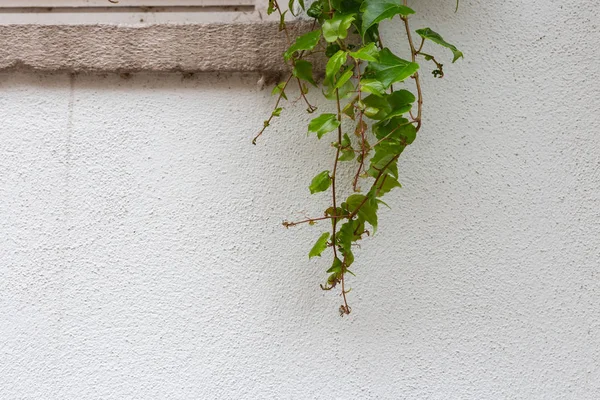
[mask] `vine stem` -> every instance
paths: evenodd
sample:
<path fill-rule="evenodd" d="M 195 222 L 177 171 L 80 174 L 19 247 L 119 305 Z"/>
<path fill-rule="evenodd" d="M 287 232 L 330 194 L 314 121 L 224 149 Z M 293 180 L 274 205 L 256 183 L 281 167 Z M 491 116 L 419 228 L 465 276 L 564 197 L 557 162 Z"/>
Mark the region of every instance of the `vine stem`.
<path fill-rule="evenodd" d="M 355 192 L 358 191 L 358 183 L 362 170 L 364 166 L 364 162 L 366 155 L 366 148 L 365 141 L 366 143 L 365 131 L 365 127 L 363 121 L 363 117 L 364 111 L 360 109 L 359 114 L 359 126 L 361 137 L 361 160 L 357 171 L 354 178 L 353 185 L 353 189 Z M 358 101 L 362 101 L 362 96 L 360 83 L 361 79 L 360 66 L 360 61 L 355 59 L 355 64 L 357 73 L 358 83 Z"/>
<path fill-rule="evenodd" d="M 281 100 L 285 95 L 285 90 L 289 84 L 290 81 L 293 76 L 292 72 L 288 77 L 283 86 L 275 104 L 274 109 L 275 111 L 277 109 Z M 301 96 L 307 105 L 308 107 L 308 112 L 313 112 L 317 108 L 310 104 L 310 103 L 306 97 L 304 92 L 299 78 L 296 78 L 299 88 Z M 255 145 L 258 138 L 263 134 L 266 129 L 270 124 L 274 116 L 273 112 L 268 119 L 259 133 L 252 139 L 252 144 Z M 283 29 L 287 39 L 288 45 L 291 45 L 291 39 L 287 27 L 284 22 Z M 283 15 L 276 0 L 274 0 L 274 5 L 278 12 L 281 18 L 283 18 Z M 292 57 L 292 67 L 295 68 L 295 61 Z M 304 55 L 305 51 L 302 51 L 299 56 L 300 58 Z M 314 29 L 316 22 L 316 20 L 313 24 L 311 29 Z"/>
<path fill-rule="evenodd" d="M 277 109 L 281 101 L 281 100 L 285 94 L 285 90 L 287 87 L 293 75 L 291 73 L 283 85 L 283 86 L 275 104 L 274 109 L 275 110 Z M 252 143 L 254 145 L 256 145 L 256 142 L 259 137 L 263 134 L 266 129 L 270 124 L 274 116 L 273 112 L 266 122 L 265 122 L 263 127 L 259 133 L 253 138 Z"/>
<path fill-rule="evenodd" d="M 307 105 L 308 107 L 308 111 L 312 113 L 317 108 L 310 104 L 310 103 L 306 97 L 299 78 L 296 78 L 300 92 L 301 96 Z M 273 0 L 273 4 L 279 15 L 281 20 L 284 20 L 284 16 L 277 1 L 278 0 Z M 289 47 L 292 44 L 289 32 L 286 24 L 284 22 L 282 26 L 285 33 Z M 295 68 L 295 60 L 292 56 L 291 61 L 292 67 Z M 313 30 L 315 25 L 316 21 L 313 24 Z"/>
<path fill-rule="evenodd" d="M 420 78 L 418 70 L 413 76 L 417 90 L 418 98 L 418 107 L 417 116 L 415 119 L 417 123 L 416 131 L 419 132 L 422 122 L 422 109 L 423 99 Z M 402 17 L 401 15 L 401 19 L 404 23 L 405 28 L 410 49 L 412 62 L 416 62 L 416 57 L 418 53 L 416 49 L 413 41 L 409 23 L 408 21 L 408 17 Z M 403 0 L 404 5 L 408 7 L 408 0 Z"/>
<path fill-rule="evenodd" d="M 340 146 L 337 146 L 333 170 L 331 178 L 332 180 L 332 198 L 334 213 L 334 215 L 337 215 L 336 185 L 336 176 L 339 156 L 340 150 Z M 342 264 L 342 270 L 341 277 L 342 293 L 344 304 L 340 309 L 342 313 L 349 314 L 350 312 L 346 297 L 345 284 L 345 255 Z M 339 90 L 336 89 L 337 118 L 339 123 L 337 130 L 338 130 L 338 143 L 341 143 L 342 139 L 342 115 L 339 94 Z M 336 232 L 338 219 L 336 218 L 332 220 L 332 238 L 333 250 L 335 259 L 338 259 L 336 245 Z"/>
<path fill-rule="evenodd" d="M 294 222 L 290 222 L 284 221 L 283 224 L 286 228 L 292 227 L 300 224 L 316 222 L 316 221 L 332 219 L 344 219 L 349 217 L 349 215 L 344 215 L 336 216 L 338 215 L 334 215 L 332 216 L 326 216 L 314 218 L 310 218 L 300 221 Z"/>

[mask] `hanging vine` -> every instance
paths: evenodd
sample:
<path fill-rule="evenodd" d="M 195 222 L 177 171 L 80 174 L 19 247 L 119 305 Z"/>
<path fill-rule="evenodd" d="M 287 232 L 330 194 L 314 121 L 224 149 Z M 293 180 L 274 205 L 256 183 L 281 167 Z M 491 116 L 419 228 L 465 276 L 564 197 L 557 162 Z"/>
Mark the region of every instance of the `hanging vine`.
<path fill-rule="evenodd" d="M 327 271 L 328 277 L 321 289 L 330 290 L 340 286 L 343 303 L 340 307 L 340 315 L 350 314 L 345 278 L 354 262 L 353 245 L 377 231 L 379 206 L 385 204 L 381 198 L 395 188 L 400 187 L 397 162 L 404 149 L 414 141 L 423 124 L 423 95 L 419 63 L 430 62 L 433 67 L 433 76 L 441 79 L 444 75 L 443 65 L 432 55 L 423 51 L 427 40 L 451 50 L 454 63 L 464 55 L 429 27 L 411 31 L 409 19 L 414 13 L 405 0 L 316 0 L 306 10 L 304 0 L 290 0 L 287 10 L 283 10 L 277 0 L 270 0 L 268 14 L 278 12 L 280 19 L 280 30 L 285 33 L 290 47 L 282 56 L 292 71 L 287 78 L 274 87 L 273 93 L 277 98 L 272 113 L 254 139 L 253 144 L 283 111 L 282 102 L 288 100 L 286 92 L 291 83 L 297 84 L 302 100 L 307 104 L 307 112 L 313 113 L 317 110 L 306 97 L 310 85 L 322 88 L 325 98 L 334 103 L 336 113 L 323 113 L 311 119 L 307 131 L 320 139 L 328 135 L 333 136 L 333 158 L 331 170 L 322 171 L 313 178 L 309 186 L 310 194 L 330 190 L 332 200 L 321 216 L 282 224 L 287 228 L 303 224 L 311 225 L 326 221 L 330 224 L 329 229 L 321 234 L 309 253 L 309 258 L 320 256 L 331 248 L 332 262 Z M 401 59 L 385 46 L 379 31 L 380 21 L 398 18 L 406 37 L 411 60 Z M 312 31 L 293 39 L 284 19 L 287 13 L 294 14 L 295 7 L 304 11 L 314 22 Z M 318 84 L 314 77 L 312 63 L 305 58 L 317 52 L 324 52 L 327 58 L 324 80 Z M 337 176 L 339 163 L 356 162 L 355 171 L 350 182 L 341 182 Z M 341 184 L 351 185 L 353 194 L 342 200 L 337 196 Z M 409 80 L 413 80 L 415 93 L 403 88 L 393 87 Z M 366 192 L 361 192 L 361 187 L 369 187 Z M 349 131 L 344 128 L 351 124 Z"/>

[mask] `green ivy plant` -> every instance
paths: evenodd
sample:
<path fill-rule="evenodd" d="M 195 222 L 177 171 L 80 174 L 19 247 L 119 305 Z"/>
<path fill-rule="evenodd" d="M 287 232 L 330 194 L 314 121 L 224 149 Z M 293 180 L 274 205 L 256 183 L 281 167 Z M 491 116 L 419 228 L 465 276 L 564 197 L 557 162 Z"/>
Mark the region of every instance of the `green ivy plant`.
<path fill-rule="evenodd" d="M 376 233 L 378 225 L 378 211 L 383 202 L 382 198 L 395 188 L 400 186 L 397 162 L 404 149 L 415 140 L 423 121 L 423 94 L 420 76 L 420 62 L 432 62 L 433 76 L 441 79 L 444 75 L 443 65 L 432 55 L 423 51 L 425 42 L 429 41 L 451 50 L 454 62 L 464 56 L 455 46 L 445 41 L 441 35 L 427 27 L 412 32 L 408 19 L 416 12 L 409 7 L 406 0 L 316 0 L 306 10 L 304 0 L 289 0 L 288 10 L 283 10 L 277 0 L 269 0 L 268 14 L 278 12 L 280 19 L 280 29 L 287 37 L 289 47 L 282 56 L 292 71 L 287 78 L 275 86 L 272 93 L 277 97 L 272 113 L 254 139 L 253 144 L 283 111 L 282 102 L 288 99 L 286 90 L 294 83 L 298 85 L 301 97 L 307 105 L 307 111 L 314 114 L 317 110 L 306 97 L 310 86 L 321 88 L 324 97 L 333 103 L 336 112 L 317 115 L 308 123 L 308 133 L 320 139 L 331 138 L 333 150 L 332 169 L 317 173 L 308 186 L 310 194 L 330 190 L 331 199 L 322 216 L 282 224 L 287 228 L 303 224 L 313 225 L 327 220 L 329 228 L 319 236 L 309 253 L 309 258 L 321 256 L 331 248 L 332 261 L 327 270 L 328 278 L 321 288 L 328 291 L 340 285 L 343 302 L 339 309 L 342 316 L 351 312 L 347 299 L 346 274 L 353 274 L 354 250 L 359 241 Z M 397 17 L 402 25 L 411 55 L 409 60 L 399 57 L 385 46 L 379 28 L 380 22 Z M 286 25 L 286 13 L 294 14 L 295 9 L 301 10 L 314 20 L 313 30 L 293 39 Z M 324 53 L 327 59 L 323 81 L 318 83 L 313 72 L 313 64 L 306 58 L 316 53 Z M 341 182 L 337 176 L 339 163 L 355 162 L 355 172 L 350 182 Z M 341 200 L 337 192 L 342 184 L 351 185 L 353 194 Z M 416 93 L 409 91 L 405 82 L 411 80 Z"/>

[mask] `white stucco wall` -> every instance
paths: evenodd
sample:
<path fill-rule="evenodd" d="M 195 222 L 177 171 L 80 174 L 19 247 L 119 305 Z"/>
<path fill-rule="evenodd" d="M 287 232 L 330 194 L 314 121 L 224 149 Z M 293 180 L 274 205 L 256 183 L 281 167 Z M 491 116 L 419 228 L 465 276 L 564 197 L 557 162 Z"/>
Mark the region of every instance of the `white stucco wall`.
<path fill-rule="evenodd" d="M 349 318 L 338 317 L 339 296 L 319 289 L 329 259 L 307 260 L 307 252 L 323 227 L 281 228 L 281 220 L 319 214 L 329 199 L 326 194 L 310 197 L 306 186 L 315 173 L 330 167 L 327 142 L 304 136 L 307 117 L 292 116 L 290 126 L 275 125 L 255 147 L 249 142 L 269 110 L 273 98 L 256 87 L 257 76 L 200 76 L 184 79 L 180 75 L 90 76 L 0 74 L 0 399 L 600 399 L 600 75 L 597 63 L 600 50 L 600 4 L 596 0 L 464 1 L 456 16 L 448 3 L 426 0 L 416 6 L 431 26 L 459 45 L 466 55 L 465 61 L 447 68 L 447 79 L 425 79 L 425 124 L 419 139 L 405 153 L 400 164 L 402 188 L 387 199 L 393 210 L 383 210 L 378 238 L 365 241 L 357 256 Z M 384 37 L 399 44 L 403 36 L 389 24 Z"/>

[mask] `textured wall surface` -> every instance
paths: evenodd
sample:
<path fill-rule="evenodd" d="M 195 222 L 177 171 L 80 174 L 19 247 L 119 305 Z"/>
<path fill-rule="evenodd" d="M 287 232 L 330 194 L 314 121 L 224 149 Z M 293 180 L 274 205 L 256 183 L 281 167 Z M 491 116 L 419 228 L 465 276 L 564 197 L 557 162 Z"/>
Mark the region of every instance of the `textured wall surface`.
<path fill-rule="evenodd" d="M 338 294 L 319 290 L 328 259 L 307 259 L 307 252 L 324 226 L 282 229 L 284 219 L 318 214 L 328 202 L 327 194 L 310 197 L 307 186 L 314 173 L 330 167 L 329 144 L 304 135 L 306 116 L 292 116 L 290 125 L 275 124 L 255 147 L 250 142 L 273 102 L 268 92 L 257 90 L 255 75 L 203 75 L 184 79 L 180 75 L 82 76 L 0 73 L 0 399 L 600 399 L 600 74 L 597 65 L 600 41 L 598 0 L 462 1 L 462 9 L 454 15 L 451 3 L 427 0 L 416 5 L 428 24 L 462 47 L 466 60 L 447 69 L 447 78 L 435 81 L 427 74 L 425 125 L 418 140 L 405 153 L 400 164 L 402 188 L 386 198 L 393 210 L 384 210 L 377 238 L 365 241 L 357 255 L 350 316 L 340 319 Z M 398 49 L 403 38 L 393 22 L 383 33 Z"/>

